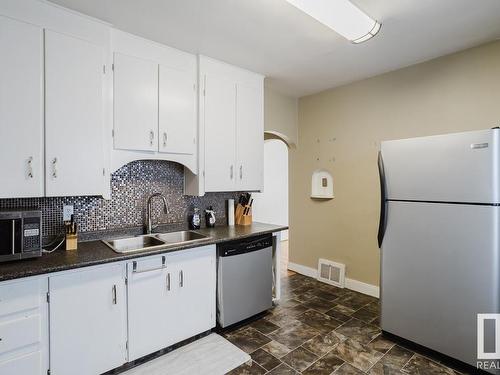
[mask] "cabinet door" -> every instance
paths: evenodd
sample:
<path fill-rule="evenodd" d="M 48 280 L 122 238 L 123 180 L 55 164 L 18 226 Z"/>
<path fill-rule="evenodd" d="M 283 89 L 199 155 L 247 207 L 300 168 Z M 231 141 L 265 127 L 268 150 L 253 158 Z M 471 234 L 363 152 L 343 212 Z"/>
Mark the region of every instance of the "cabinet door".
<path fill-rule="evenodd" d="M 101 195 L 104 187 L 103 109 L 103 52 L 101 47 L 77 38 L 46 30 L 45 35 L 45 72 L 46 124 L 45 128 L 46 156 L 45 164 L 46 176 L 46 196 L 91 195 Z"/>
<path fill-rule="evenodd" d="M 0 186 L 0 198 L 29 197 L 38 197 L 44 195 L 43 186 L 43 32 L 39 27 L 0 16 L 0 49 L 1 53 L 0 64 L 0 172 L 3 177 Z"/>
<path fill-rule="evenodd" d="M 151 61 L 125 55 L 115 52 L 114 57 L 114 148 L 127 150 L 156 151 L 158 147 L 158 64 Z"/>
<path fill-rule="evenodd" d="M 195 135 L 197 122 L 196 95 L 196 87 L 193 73 L 189 71 L 176 70 L 163 65 L 159 65 L 159 151 L 167 153 L 194 154 L 196 143 Z"/>
<path fill-rule="evenodd" d="M 257 191 L 262 190 L 263 184 L 263 169 L 264 137 L 263 86 L 254 86 L 246 84 L 238 84 L 237 87 L 236 121 L 237 125 L 236 129 L 237 169 L 237 175 L 236 179 L 237 190 L 246 191 Z"/>
<path fill-rule="evenodd" d="M 131 361 L 169 346 L 175 343 L 174 331 L 179 319 L 176 313 L 177 306 L 174 281 L 174 272 L 170 263 L 165 264 L 164 256 L 140 260 L 127 264 L 128 283 L 129 361 Z"/>
<path fill-rule="evenodd" d="M 120 264 L 54 276 L 49 278 L 50 304 L 50 351 L 51 375 L 80 375 L 99 374 L 119 366 L 126 362 L 126 300 L 124 267 Z"/>
<path fill-rule="evenodd" d="M 216 277 L 215 246 L 204 247 L 177 253 L 168 258 L 170 264 L 175 264 L 176 301 L 175 307 L 177 316 L 174 334 L 177 342 L 191 337 L 211 329 L 215 327 L 216 293 Z"/>
<path fill-rule="evenodd" d="M 235 161 L 236 157 L 235 143 L 236 129 L 235 125 L 236 115 L 236 85 L 233 81 L 222 76 L 212 75 L 205 75 L 205 82 L 204 113 L 205 135 L 205 189 L 207 192 L 222 191 L 231 191 L 235 189 L 235 182 L 236 172 Z"/>
<path fill-rule="evenodd" d="M 41 353 L 37 351 L 17 357 L 9 359 L 5 361 L 0 361 L 0 374 L 5 375 L 37 375 L 47 374 L 47 371 L 42 370 L 43 366 L 42 365 Z"/>

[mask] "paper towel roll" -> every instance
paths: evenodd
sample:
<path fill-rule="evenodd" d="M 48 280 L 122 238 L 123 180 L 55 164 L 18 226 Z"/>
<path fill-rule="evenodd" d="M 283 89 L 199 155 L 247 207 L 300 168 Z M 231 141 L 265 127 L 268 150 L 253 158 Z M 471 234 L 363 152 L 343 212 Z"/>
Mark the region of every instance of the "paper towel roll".
<path fill-rule="evenodd" d="M 228 216 L 228 225 L 230 226 L 234 226 L 235 224 L 235 218 L 234 213 L 235 215 L 234 206 L 234 199 L 228 199 L 227 202 L 228 208 L 227 206 L 228 213 L 227 218 Z"/>

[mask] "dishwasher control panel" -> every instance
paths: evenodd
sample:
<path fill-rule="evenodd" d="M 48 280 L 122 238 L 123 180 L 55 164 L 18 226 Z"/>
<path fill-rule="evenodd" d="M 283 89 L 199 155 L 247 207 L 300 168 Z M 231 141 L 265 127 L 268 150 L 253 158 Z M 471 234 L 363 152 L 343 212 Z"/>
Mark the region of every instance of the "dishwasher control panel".
<path fill-rule="evenodd" d="M 229 256 L 247 253 L 250 252 L 255 251 L 269 247 L 272 247 L 273 243 L 272 235 L 263 235 L 265 236 L 252 237 L 247 239 L 243 239 L 219 244 L 217 247 L 218 252 L 218 256 Z"/>

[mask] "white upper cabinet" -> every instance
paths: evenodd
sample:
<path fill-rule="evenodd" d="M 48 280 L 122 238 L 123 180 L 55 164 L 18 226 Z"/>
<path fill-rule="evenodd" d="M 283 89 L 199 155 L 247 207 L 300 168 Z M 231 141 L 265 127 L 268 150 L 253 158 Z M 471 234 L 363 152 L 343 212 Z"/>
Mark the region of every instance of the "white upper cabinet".
<path fill-rule="evenodd" d="M 152 61 L 126 55 L 114 52 L 114 145 L 115 149 L 149 151 L 156 151 L 158 147 L 158 64 Z"/>
<path fill-rule="evenodd" d="M 159 129 L 158 150 L 161 152 L 187 154 L 194 154 L 196 145 L 197 112 L 196 103 L 196 82 L 191 71 L 175 69 L 165 65 L 159 65 Z"/>
<path fill-rule="evenodd" d="M 196 56 L 117 30 L 112 30 L 112 50 L 114 54 L 114 149 L 111 155 L 113 170 L 133 160 L 148 159 L 170 160 L 183 164 L 194 174 L 198 174 L 197 71 L 197 63 Z"/>
<path fill-rule="evenodd" d="M 45 162 L 46 176 L 46 196 L 99 195 L 103 194 L 105 167 L 102 130 L 103 126 L 103 51 L 101 47 L 84 40 L 46 29 L 45 34 L 45 130 L 46 158 Z"/>
<path fill-rule="evenodd" d="M 204 133 L 204 160 L 200 163 L 204 165 L 205 179 L 199 178 L 199 191 L 214 192 L 219 191 L 258 191 L 262 189 L 263 181 L 263 76 L 205 57 L 200 57 L 200 77 L 203 81 L 203 87 L 200 98 L 200 120 Z M 187 185 L 192 186 L 194 181 L 188 180 Z"/>
<path fill-rule="evenodd" d="M 250 191 L 261 190 L 263 187 L 263 162 L 264 146 L 263 93 L 262 86 L 255 86 L 240 82 L 237 86 L 236 126 L 237 174 L 236 180 L 237 190 L 244 191 Z"/>
<path fill-rule="evenodd" d="M 204 99 L 205 103 L 204 121 L 205 127 L 205 191 L 231 191 L 235 189 L 235 167 L 236 147 L 235 143 L 236 131 L 235 125 L 236 107 L 236 87 L 234 82 L 229 78 L 213 74 L 207 74 L 205 77 L 205 95 Z"/>
<path fill-rule="evenodd" d="M 0 186 L 0 198 L 29 197 L 39 197 L 44 195 L 43 184 L 43 30 L 37 26 L 0 16 L 0 157 L 0 172 L 3 177 Z"/>

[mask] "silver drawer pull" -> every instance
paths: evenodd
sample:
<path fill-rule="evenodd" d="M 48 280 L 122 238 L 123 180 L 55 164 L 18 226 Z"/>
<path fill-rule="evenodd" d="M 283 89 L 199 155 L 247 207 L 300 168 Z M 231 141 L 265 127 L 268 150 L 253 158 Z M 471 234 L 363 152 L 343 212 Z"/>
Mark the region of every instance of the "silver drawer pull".
<path fill-rule="evenodd" d="M 167 132 L 164 132 L 163 135 L 163 146 L 166 147 L 167 145 L 168 137 Z"/>
<path fill-rule="evenodd" d="M 170 273 L 168 273 L 166 277 L 167 291 L 170 291 L 171 289 L 171 282 Z"/>
<path fill-rule="evenodd" d="M 233 179 L 234 173 L 234 168 L 232 164 L 230 167 L 230 179 Z"/>
<path fill-rule="evenodd" d="M 150 145 L 153 145 L 154 137 L 154 132 L 152 129 L 150 132 Z"/>
<path fill-rule="evenodd" d="M 166 257 L 164 256 L 162 256 L 162 265 L 159 267 L 149 269 L 141 270 L 138 271 L 137 268 L 137 263 L 135 260 L 133 263 L 133 273 L 139 274 L 142 273 L 150 272 L 164 269 L 166 265 Z"/>
<path fill-rule="evenodd" d="M 52 162 L 53 170 L 52 174 L 53 178 L 57 178 L 57 158 L 54 158 Z"/>
<path fill-rule="evenodd" d="M 15 225 L 16 221 L 14 220 L 12 220 L 12 253 L 14 256 L 15 252 L 15 243 L 16 233 Z"/>
<path fill-rule="evenodd" d="M 181 270 L 179 274 L 179 286 L 182 287 L 184 286 L 184 282 L 183 271 Z"/>
<path fill-rule="evenodd" d="M 240 181 L 242 179 L 243 175 L 243 166 L 241 165 L 240 164 L 240 168 L 239 172 L 240 176 Z"/>
<path fill-rule="evenodd" d="M 32 164 L 33 158 L 31 155 L 28 159 L 27 163 L 28 167 L 28 176 L 29 178 L 33 178 L 34 176 L 33 172 L 33 168 Z"/>
<path fill-rule="evenodd" d="M 117 303 L 117 286 L 115 285 L 113 285 L 112 290 L 112 301 L 115 306 Z"/>

